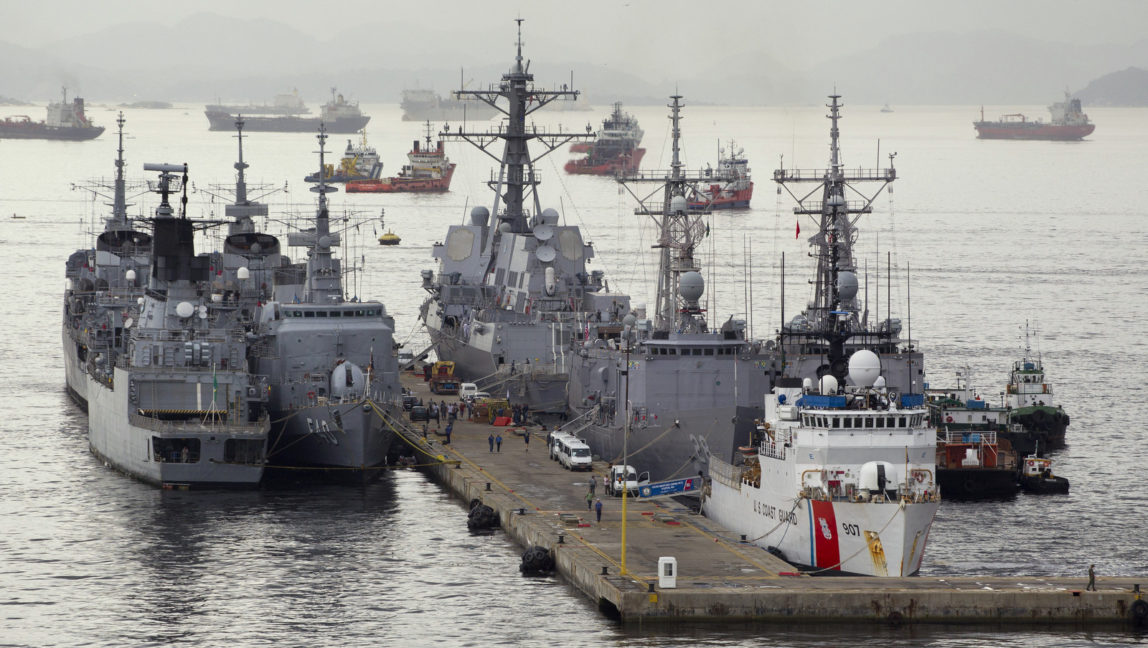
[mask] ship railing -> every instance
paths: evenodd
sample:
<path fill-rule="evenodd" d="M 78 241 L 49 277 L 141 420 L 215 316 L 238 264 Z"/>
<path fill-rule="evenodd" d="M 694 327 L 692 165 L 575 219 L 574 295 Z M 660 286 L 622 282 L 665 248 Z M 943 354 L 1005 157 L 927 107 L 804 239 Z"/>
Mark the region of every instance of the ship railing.
<path fill-rule="evenodd" d="M 833 171 L 829 169 L 778 169 L 774 171 L 773 178 L 775 182 L 816 182 L 829 180 Z M 896 168 L 858 168 L 850 170 L 842 168 L 843 179 L 847 181 L 893 181 L 896 177 Z"/>
<path fill-rule="evenodd" d="M 601 404 L 598 404 L 560 426 L 557 431 L 577 436 L 581 432 L 593 425 L 596 419 L 595 416 L 601 409 Z"/>
<path fill-rule="evenodd" d="M 226 427 L 226 433 L 230 435 L 259 436 L 267 434 L 270 418 L 264 413 L 256 423 L 236 423 L 217 420 L 213 423 L 209 415 L 203 420 L 164 420 L 151 417 L 133 411 L 128 413 L 129 424 L 161 434 L 182 434 L 216 432 L 218 427 Z"/>
<path fill-rule="evenodd" d="M 811 201 L 803 201 L 800 206 L 794 208 L 795 213 L 812 214 L 819 214 L 824 213 L 825 206 L 823 201 Z M 847 200 L 844 203 L 846 210 L 850 213 L 869 213 L 873 210 L 871 204 L 864 201 Z"/>
<path fill-rule="evenodd" d="M 709 462 L 710 478 L 715 481 L 729 488 L 740 491 L 741 490 L 742 476 L 744 472 L 744 467 L 732 465 L 715 456 L 711 456 Z"/>
<path fill-rule="evenodd" d="M 997 445 L 997 432 L 992 430 L 952 430 L 946 427 L 944 431 L 944 442 L 951 444 L 963 443 L 968 444 Z"/>

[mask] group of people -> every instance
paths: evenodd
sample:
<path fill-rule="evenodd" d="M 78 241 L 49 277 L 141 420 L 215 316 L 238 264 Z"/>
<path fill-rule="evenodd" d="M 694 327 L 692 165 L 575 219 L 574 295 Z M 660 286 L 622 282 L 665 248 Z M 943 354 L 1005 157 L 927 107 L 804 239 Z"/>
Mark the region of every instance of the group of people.
<path fill-rule="evenodd" d="M 473 407 L 464 401 L 460 403 L 446 403 L 443 399 L 438 402 L 431 401 L 428 409 L 430 417 L 434 419 L 437 423 L 441 423 L 445 418 L 448 422 L 453 422 L 458 419 L 460 415 L 464 418 L 469 418 L 468 408 Z"/>

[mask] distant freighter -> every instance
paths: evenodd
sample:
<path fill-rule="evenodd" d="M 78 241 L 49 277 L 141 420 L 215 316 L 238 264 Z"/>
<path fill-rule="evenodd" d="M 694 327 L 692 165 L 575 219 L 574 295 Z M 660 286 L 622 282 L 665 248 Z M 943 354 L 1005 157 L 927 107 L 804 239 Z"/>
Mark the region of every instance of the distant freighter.
<path fill-rule="evenodd" d="M 999 121 L 985 121 L 982 107 L 980 120 L 973 123 L 980 139 L 1071 140 L 1080 140 L 1094 131 L 1095 127 L 1083 111 L 1080 100 L 1070 98 L 1066 92 L 1065 101 L 1055 103 L 1049 107 L 1052 117 L 1051 122 L 1029 121 L 1022 113 L 1003 115 Z"/>
<path fill-rule="evenodd" d="M 327 132 L 344 134 L 357 132 L 365 127 L 371 117 L 362 114 L 357 103 L 348 102 L 332 88 L 332 100 L 322 106 L 320 117 L 307 117 L 291 114 L 257 116 L 251 117 L 243 115 L 246 130 L 251 131 L 280 132 L 312 132 L 318 130 L 320 123 L 324 125 Z M 209 130 L 233 130 L 236 119 L 241 115 L 223 106 L 208 106 L 205 112 L 210 124 Z"/>

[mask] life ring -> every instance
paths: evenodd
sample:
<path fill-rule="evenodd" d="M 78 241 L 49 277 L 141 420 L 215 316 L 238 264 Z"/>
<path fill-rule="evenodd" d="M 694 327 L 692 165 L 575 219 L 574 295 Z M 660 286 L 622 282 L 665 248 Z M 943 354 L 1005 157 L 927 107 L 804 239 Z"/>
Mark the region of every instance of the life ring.
<path fill-rule="evenodd" d="M 953 421 L 953 417 L 951 416 L 947 416 L 946 418 L 946 422 L 948 423 L 952 423 Z"/>
<path fill-rule="evenodd" d="M 306 394 L 309 400 L 313 400 L 315 397 L 315 393 L 314 391 L 310 391 Z"/>
<path fill-rule="evenodd" d="M 924 480 L 924 475 L 922 472 L 918 472 L 915 474 L 915 478 L 918 483 L 922 483 Z"/>

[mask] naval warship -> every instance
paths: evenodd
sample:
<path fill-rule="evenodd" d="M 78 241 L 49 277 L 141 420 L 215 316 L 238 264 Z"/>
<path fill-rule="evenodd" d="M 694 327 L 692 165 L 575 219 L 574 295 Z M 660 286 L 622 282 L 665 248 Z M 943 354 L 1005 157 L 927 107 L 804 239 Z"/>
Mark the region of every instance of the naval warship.
<path fill-rule="evenodd" d="M 95 354 L 87 365 L 87 390 L 90 451 L 109 465 L 135 478 L 166 488 L 256 487 L 262 478 L 270 421 L 265 405 L 267 381 L 247 371 L 247 338 L 233 308 L 208 297 L 210 256 L 195 254 L 193 222 L 187 217 L 187 165 L 147 164 L 144 169 L 160 173 L 155 188 L 162 198 L 153 220 L 148 284 L 139 300 L 138 322 L 124 322 L 126 340 L 119 352 Z M 170 195 L 183 188 L 179 213 L 170 206 Z"/>
<path fill-rule="evenodd" d="M 275 466 L 314 469 L 341 481 L 365 481 L 378 475 L 394 437 L 393 422 L 401 412 L 401 393 L 393 339 L 394 321 L 380 301 L 347 300 L 342 279 L 343 267 L 332 251 L 341 244 L 341 231 L 332 230 L 326 194 L 336 191 L 320 173 L 311 190 L 319 195 L 312 227 L 288 233 L 288 246 L 307 248 L 306 262 L 282 265 L 273 272 L 273 286 L 269 301 L 259 302 L 251 359 L 252 370 L 269 378 L 269 405 L 274 421 L 268 461 Z M 244 267 L 234 269 L 238 281 L 259 291 L 267 284 Z M 319 127 L 319 170 L 324 169 L 326 130 Z M 228 237 L 228 241 L 246 241 L 249 234 L 238 232 Z"/>
<path fill-rule="evenodd" d="M 867 288 L 861 295 L 858 267 L 854 249 L 859 233 L 856 224 L 861 217 L 872 212 L 873 201 L 898 177 L 893 162 L 896 153 L 889 155 L 889 167 L 882 169 L 845 169 L 839 145 L 840 95 L 830 95 L 830 160 L 828 169 L 807 170 L 778 168 L 772 179 L 796 201 L 795 214 L 812 218 L 817 226 L 815 233 L 807 239 L 817 264 L 817 275 L 812 285 L 813 295 L 806 308 L 786 323 L 784 312 L 784 277 L 782 283 L 781 325 L 776 347 L 786 376 L 803 380 L 832 374 L 842 386 L 847 379 L 849 357 L 856 351 L 867 348 L 880 358 L 880 374 L 886 388 L 900 395 L 907 406 L 921 406 L 924 401 L 924 356 L 909 335 L 902 337 L 902 321 L 891 314 L 892 274 L 887 268 L 886 277 L 877 277 L 873 316 L 871 320 Z M 881 279 L 885 281 L 885 319 L 881 319 Z M 789 185 L 820 184 L 811 190 L 801 189 L 795 194 Z M 880 183 L 867 195 L 861 183 Z"/>
<path fill-rule="evenodd" d="M 660 252 L 657 298 L 653 320 L 645 319 L 641 306 L 625 317 L 623 332 L 613 340 L 597 339 L 584 344 L 570 357 L 569 402 L 572 419 L 563 428 L 583 438 L 595 453 L 612 462 L 628 464 L 658 480 L 706 473 L 710 454 L 731 462 L 739 446 L 751 443 L 756 421 L 762 414 L 762 397 L 770 388 L 779 368 L 768 346 L 748 340 L 746 322 L 731 317 L 719 327 L 710 327 L 702 300 L 705 288 L 700 261 L 695 255 L 709 231 L 705 214 L 689 207 L 687 198 L 708 180 L 703 174 L 684 172 L 679 150 L 681 96 L 671 96 L 672 160 L 669 170 L 643 172 L 617 178 L 628 188 L 642 182 L 661 183 L 664 189 L 642 194 L 657 197 L 650 201 L 641 201 L 634 213 L 651 218 L 659 233 L 656 245 Z"/>
<path fill-rule="evenodd" d="M 121 349 L 126 338 L 125 332 L 136 312 L 148 271 L 152 235 L 137 228 L 137 223 L 127 216 L 127 191 L 130 183 L 124 177 L 123 127 L 125 122 L 122 112 L 118 115 L 118 143 L 115 178 L 111 184 L 98 180 L 76 187 L 92 192 L 94 196 L 105 196 L 110 188 L 112 196 L 112 213 L 104 222 L 104 229 L 96 238 L 94 247 L 76 251 L 67 259 L 65 271 L 66 280 L 62 330 L 66 385 L 69 395 L 82 409 L 87 410 L 87 366 L 96 356 L 110 356 Z"/>
<path fill-rule="evenodd" d="M 445 130 L 443 137 L 473 143 L 485 152 L 500 138 L 505 144 L 498 173 L 488 184 L 495 194 L 493 208 L 474 207 L 468 224 L 451 226 L 443 242 L 434 244 L 433 255 L 438 261 L 438 271 L 423 270 L 423 286 L 430 294 L 419 311 L 438 359 L 454 361 L 458 375 L 492 393 L 504 393 L 538 411 L 565 412 L 570 343 L 620 333 L 623 319 L 629 312 L 629 297 L 610 292 L 603 272 L 586 268 L 595 251 L 576 226 L 561 225 L 557 210 L 541 208 L 535 161 L 566 143 L 591 137 L 587 134 L 526 129 L 526 117 L 555 100 L 579 95 L 572 89 L 546 90 L 536 87 L 522 55 L 521 20 L 516 59 L 500 83 L 483 90 L 458 90 L 454 95 L 476 99 L 502 112 L 508 119 L 496 130 L 474 132 Z M 546 148 L 535 157 L 527 146 L 533 140 Z M 496 223 L 488 222 L 493 213 Z"/>

